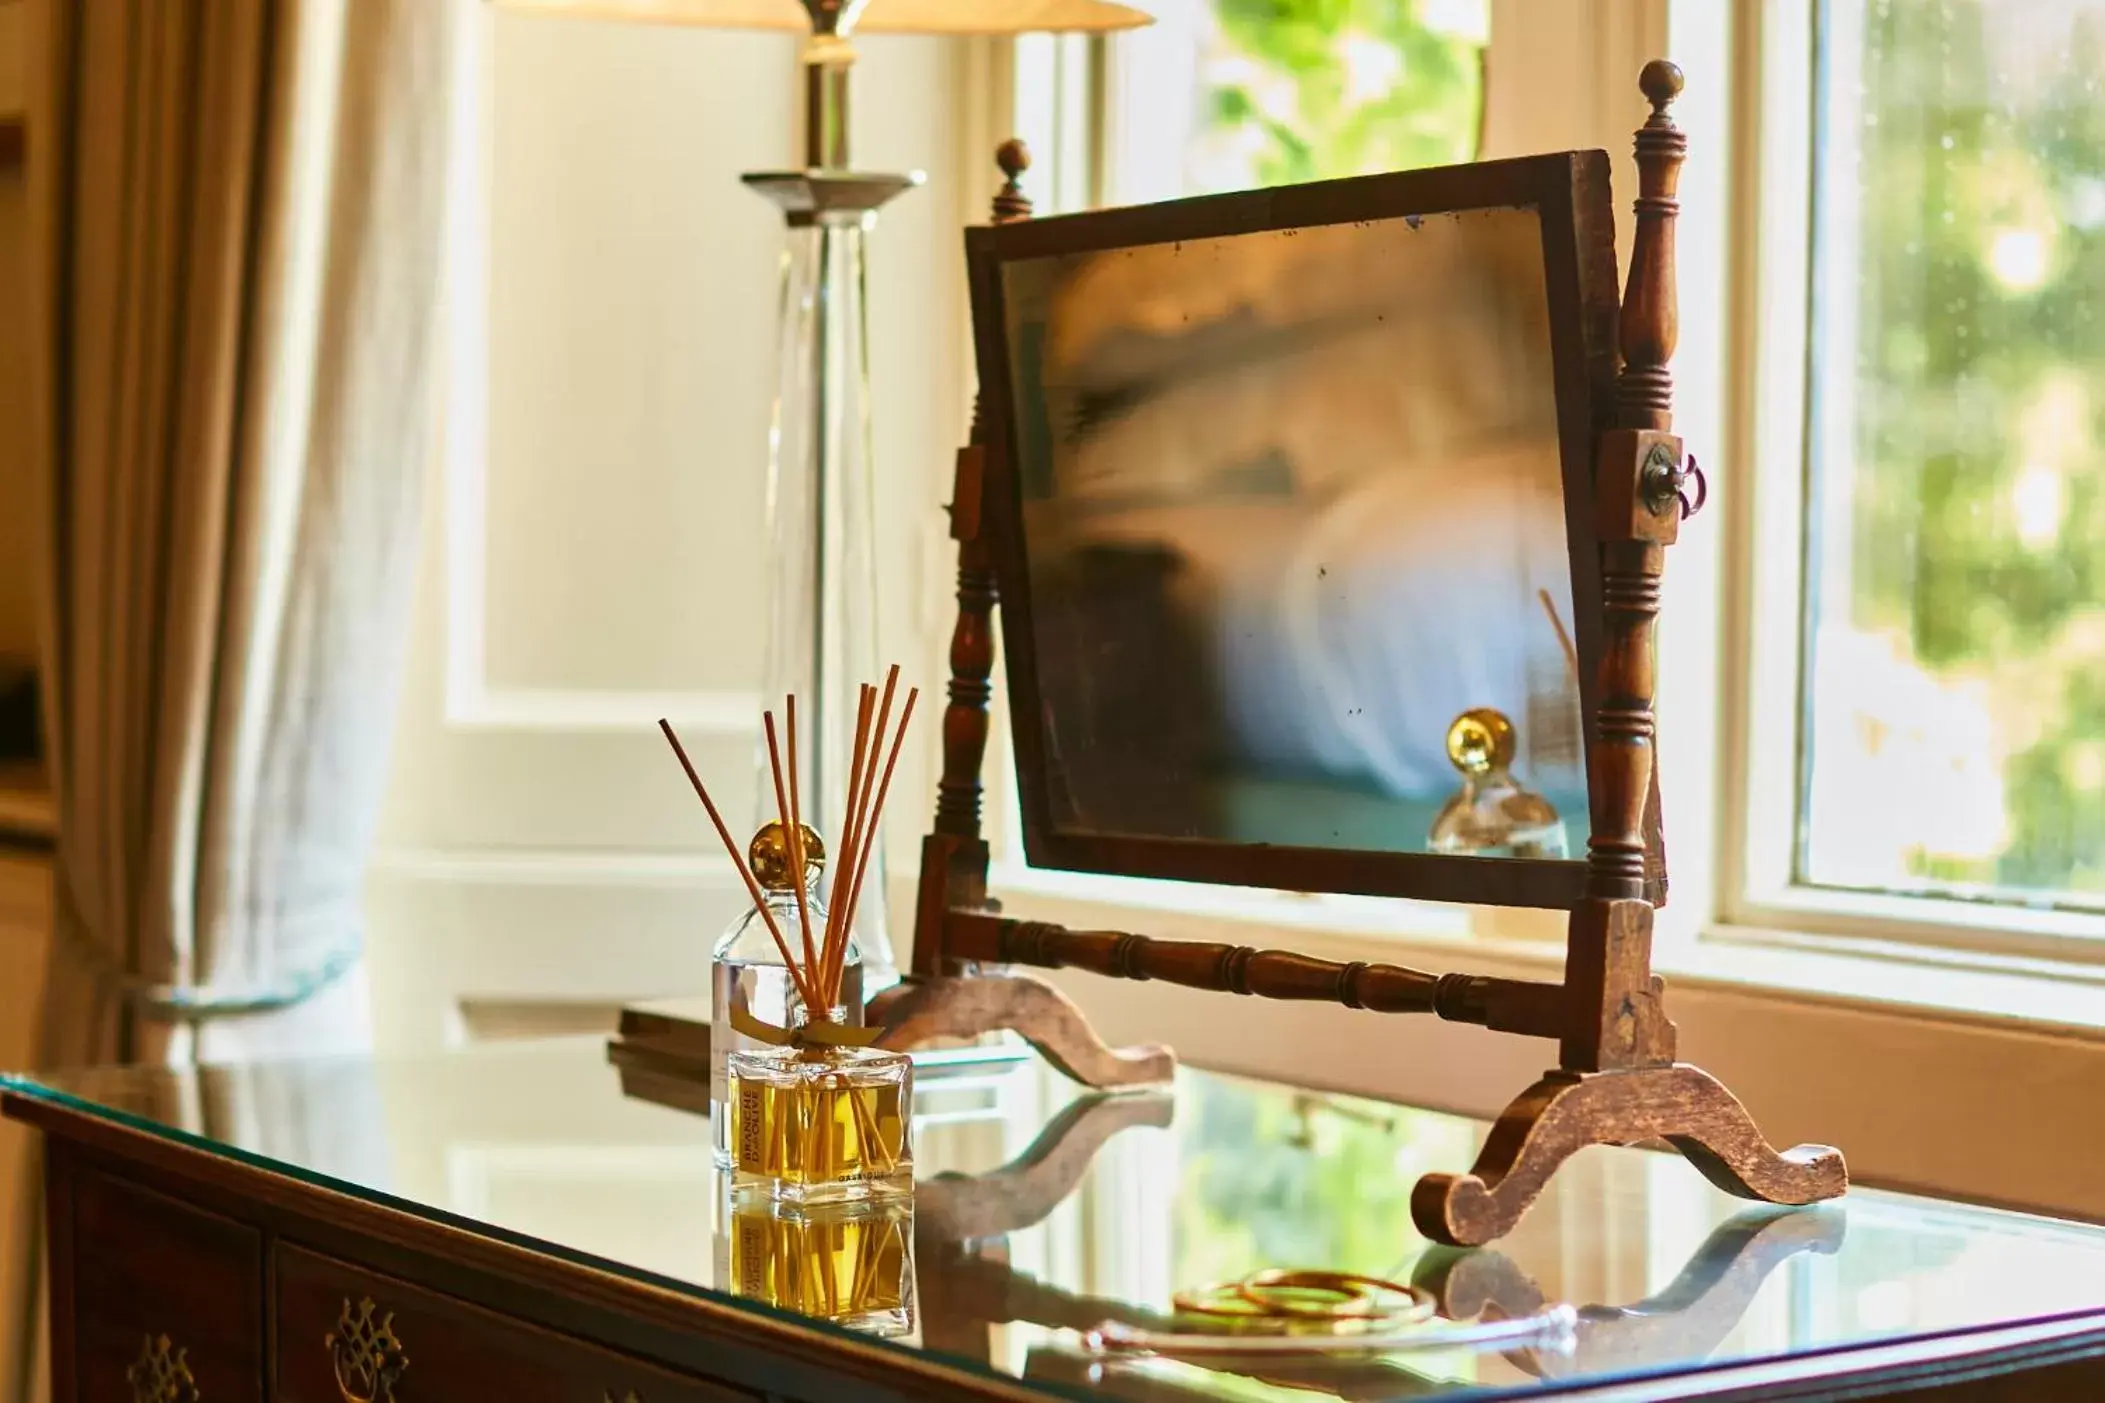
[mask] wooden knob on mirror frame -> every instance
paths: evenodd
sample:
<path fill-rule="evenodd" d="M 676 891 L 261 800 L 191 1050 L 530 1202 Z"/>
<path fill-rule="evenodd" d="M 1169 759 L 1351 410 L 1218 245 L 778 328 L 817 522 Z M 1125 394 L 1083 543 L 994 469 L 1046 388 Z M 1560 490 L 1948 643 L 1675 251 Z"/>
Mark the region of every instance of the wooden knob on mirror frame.
<path fill-rule="evenodd" d="M 1677 64 L 1665 59 L 1656 59 L 1647 63 L 1641 71 L 1639 79 L 1640 90 L 1653 107 L 1655 114 L 1663 115 L 1666 108 L 1679 97 L 1684 87 L 1684 76 Z"/>
<path fill-rule="evenodd" d="M 1020 139 L 1012 137 L 1001 144 L 995 154 L 996 163 L 1005 178 L 1005 183 L 993 199 L 992 219 L 995 224 L 1027 219 L 1033 212 L 1032 202 L 1022 191 L 1020 180 L 1022 173 L 1030 168 L 1031 158 L 1027 145 Z"/>
<path fill-rule="evenodd" d="M 1013 137 L 1003 142 L 996 150 L 996 164 L 1012 183 L 1031 167 L 1031 158 L 1027 145 L 1022 139 Z"/>

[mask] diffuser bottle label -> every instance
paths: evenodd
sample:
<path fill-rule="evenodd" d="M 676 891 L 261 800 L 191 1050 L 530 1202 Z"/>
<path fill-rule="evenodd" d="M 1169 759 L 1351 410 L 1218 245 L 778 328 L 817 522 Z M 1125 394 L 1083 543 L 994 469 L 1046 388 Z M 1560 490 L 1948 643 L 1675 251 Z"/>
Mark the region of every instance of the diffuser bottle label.
<path fill-rule="evenodd" d="M 734 1118 L 737 1135 L 736 1161 L 740 1168 L 755 1172 L 763 1172 L 766 1161 L 764 1145 L 766 1130 L 765 1087 L 753 1080 L 737 1081 L 737 1105 Z"/>

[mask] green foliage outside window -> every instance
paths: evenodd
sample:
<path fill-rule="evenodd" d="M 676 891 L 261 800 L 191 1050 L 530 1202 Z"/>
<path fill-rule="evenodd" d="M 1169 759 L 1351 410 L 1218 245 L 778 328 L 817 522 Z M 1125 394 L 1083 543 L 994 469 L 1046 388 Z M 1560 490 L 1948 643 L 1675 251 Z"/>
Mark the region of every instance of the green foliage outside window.
<path fill-rule="evenodd" d="M 1232 144 L 1249 185 L 1271 185 L 1468 161 L 1476 152 L 1483 98 L 1481 69 L 1490 0 L 1213 0 L 1219 40 L 1206 57 L 1209 136 Z"/>
<path fill-rule="evenodd" d="M 1830 103 L 1825 123 L 1856 122 L 1855 227 L 1823 226 L 1815 258 L 1853 251 L 1859 269 L 1854 366 L 1824 361 L 1825 312 L 1817 306 L 1812 389 L 1816 415 L 1842 376 L 1853 429 L 1845 461 L 1816 461 L 1818 474 L 1843 474 L 1852 510 L 1845 595 L 1851 627 L 1901 641 L 1901 652 L 1932 678 L 1978 688 L 2000 759 L 2005 836 L 1995 852 L 1909 854 L 1908 869 L 1925 882 L 2105 894 L 2105 463 L 2098 451 L 2105 401 L 2105 3 L 2056 8 L 2054 15 L 1978 0 L 1829 0 L 1827 19 L 1849 6 L 1862 18 L 1861 73 L 1860 97 Z M 1847 841 L 1813 828 L 1808 859 L 1817 876 L 1823 843 Z"/>

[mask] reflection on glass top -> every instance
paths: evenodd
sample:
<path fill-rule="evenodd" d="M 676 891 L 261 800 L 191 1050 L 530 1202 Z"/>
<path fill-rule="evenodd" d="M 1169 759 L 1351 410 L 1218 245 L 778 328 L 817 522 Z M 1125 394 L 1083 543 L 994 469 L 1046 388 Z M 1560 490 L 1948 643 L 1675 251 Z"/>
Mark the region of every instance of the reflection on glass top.
<path fill-rule="evenodd" d="M 1527 1393 L 1545 1381 L 1650 1373 L 2105 1306 L 2105 1230 L 1864 1189 L 1811 1210 L 1752 1207 L 1714 1191 L 1678 1159 L 1635 1150 L 1589 1149 L 1570 1162 L 1513 1236 L 1493 1249 L 1460 1254 L 1428 1247 L 1411 1229 L 1407 1195 L 1421 1172 L 1466 1166 L 1485 1127 L 1443 1114 L 1188 1071 L 1168 1094 L 1088 1099 L 1037 1062 L 1010 1063 L 976 1074 L 929 1077 L 917 1100 L 918 1184 L 910 1218 L 864 1232 L 862 1288 L 884 1293 L 883 1270 L 910 1270 L 911 1330 L 892 1346 L 944 1352 L 1068 1392 L 1091 1377 L 1075 1331 L 1111 1319 L 1146 1326 L 1167 1320 L 1173 1294 L 1269 1266 L 1328 1267 L 1419 1281 L 1454 1318 L 1518 1316 L 1559 1301 L 1582 1308 L 1575 1344 L 1567 1353 L 1521 1347 L 1247 1366 L 1247 1374 L 1160 1361 L 1112 1366 L 1097 1381 L 1103 1397 L 1229 1399 L 1392 1398 L 1471 1387 Z M 705 1118 L 627 1095 L 598 1042 L 559 1041 L 422 1060 L 87 1072 L 14 1088 L 80 1103 L 345 1189 L 456 1216 L 689 1289 L 738 1291 L 754 1278 L 736 1267 L 801 1231 L 731 1214 L 720 1204 Z"/>
<path fill-rule="evenodd" d="M 1584 851 L 1587 821 L 1571 585 L 1540 219 L 1532 208 L 1498 208 L 1251 233 L 1010 261 L 1002 271 L 1048 815 L 1058 830 L 1345 849 L 1561 857 Z M 1448 742 L 1458 717 L 1485 709 L 1505 717 L 1514 739 L 1494 771 Z"/>

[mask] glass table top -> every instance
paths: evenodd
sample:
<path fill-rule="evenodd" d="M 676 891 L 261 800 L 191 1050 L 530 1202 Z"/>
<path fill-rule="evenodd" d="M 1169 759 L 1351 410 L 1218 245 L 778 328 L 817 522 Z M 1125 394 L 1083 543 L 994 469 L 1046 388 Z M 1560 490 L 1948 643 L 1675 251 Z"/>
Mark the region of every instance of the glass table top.
<path fill-rule="evenodd" d="M 1412 1230 L 1408 1194 L 1422 1172 L 1466 1168 L 1487 1127 L 1441 1113 L 1186 1070 L 1172 1092 L 1088 1096 L 1033 1059 L 927 1072 L 916 1093 L 917 1187 L 911 1206 L 857 1229 L 866 1254 L 852 1287 L 893 1277 L 908 1329 L 891 1347 L 935 1351 L 1042 1385 L 1050 1396 L 1259 1400 L 1523 1395 L 1560 1381 L 1620 1379 L 2105 1308 L 2105 1229 L 1859 1188 L 1839 1202 L 1796 1211 L 1748 1204 L 1715 1191 L 1679 1158 L 1630 1148 L 1582 1150 L 1508 1240 L 1470 1253 L 1431 1247 Z M 349 1060 L 189 1069 L 107 1069 L 0 1082 L 4 1089 L 77 1107 L 414 1212 L 461 1219 L 663 1285 L 819 1315 L 853 1303 L 786 1282 L 780 1255 L 845 1241 L 823 1218 L 790 1223 L 727 1204 L 712 1161 L 707 1117 L 663 1103 L 663 1084 L 624 1083 L 599 1039 L 492 1046 L 423 1060 Z M 1107 1321 L 1154 1329 L 1169 1322 L 1173 1294 L 1269 1267 L 1319 1267 L 1419 1282 L 1454 1320 L 1517 1318 L 1563 1302 L 1579 1309 L 1567 1340 L 1231 1364 L 1092 1355 L 1081 1332 Z"/>

